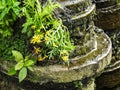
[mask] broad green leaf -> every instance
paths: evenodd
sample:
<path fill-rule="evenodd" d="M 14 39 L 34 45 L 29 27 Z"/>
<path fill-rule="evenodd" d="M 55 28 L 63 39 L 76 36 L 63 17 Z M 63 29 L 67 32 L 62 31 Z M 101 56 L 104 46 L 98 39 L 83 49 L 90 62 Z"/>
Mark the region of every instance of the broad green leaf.
<path fill-rule="evenodd" d="M 15 68 L 10 68 L 9 72 L 8 70 L 8 75 L 15 75 L 16 73 L 16 72 Z"/>
<path fill-rule="evenodd" d="M 19 51 L 13 50 L 12 49 L 12 53 L 16 60 L 18 62 L 23 60 L 23 56 Z"/>
<path fill-rule="evenodd" d="M 22 62 L 18 62 L 15 66 L 15 70 L 19 70 L 23 67 L 24 63 Z"/>
<path fill-rule="evenodd" d="M 32 67 L 27 67 L 30 71 L 34 71 Z"/>
<path fill-rule="evenodd" d="M 24 66 L 20 71 L 19 74 L 18 78 L 19 76 L 19 82 L 23 81 L 26 77 L 27 75 L 27 70 Z"/>
<path fill-rule="evenodd" d="M 33 60 L 29 60 L 25 61 L 24 67 L 25 66 L 27 67 L 33 65 L 34 64 Z"/>

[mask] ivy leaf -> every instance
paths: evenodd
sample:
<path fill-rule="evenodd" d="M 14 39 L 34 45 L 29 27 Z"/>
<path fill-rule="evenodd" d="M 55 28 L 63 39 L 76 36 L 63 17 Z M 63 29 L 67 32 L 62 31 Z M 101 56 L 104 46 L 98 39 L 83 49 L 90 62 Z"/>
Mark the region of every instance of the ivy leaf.
<path fill-rule="evenodd" d="M 12 75 L 11 76 L 16 74 L 16 72 L 15 68 L 10 68 L 9 72 L 8 70 L 8 75 Z"/>
<path fill-rule="evenodd" d="M 12 49 L 12 53 L 16 60 L 18 62 L 23 60 L 23 56 L 19 51 L 13 50 Z"/>
<path fill-rule="evenodd" d="M 20 70 L 19 74 L 18 78 L 19 76 L 19 82 L 23 81 L 26 77 L 27 75 L 27 71 L 26 67 L 24 67 Z"/>
<path fill-rule="evenodd" d="M 24 63 L 22 62 L 18 62 L 15 66 L 15 70 L 19 70 L 23 67 Z"/>
<path fill-rule="evenodd" d="M 25 61 L 24 67 L 25 66 L 27 67 L 33 65 L 34 64 L 33 60 L 29 60 Z"/>

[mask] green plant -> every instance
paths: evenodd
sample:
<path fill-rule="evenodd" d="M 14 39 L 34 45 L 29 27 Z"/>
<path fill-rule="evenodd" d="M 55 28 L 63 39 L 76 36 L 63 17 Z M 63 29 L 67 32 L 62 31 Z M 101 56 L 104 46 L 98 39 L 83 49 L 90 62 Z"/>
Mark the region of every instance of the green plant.
<path fill-rule="evenodd" d="M 17 35 L 14 35 L 14 37 L 0 38 L 0 53 L 1 51 L 0 56 L 0 61 L 7 60 L 14 60 L 14 56 L 13 58 L 11 51 L 13 50 L 17 50 L 19 51 L 24 55 L 29 55 L 30 53 L 28 50 L 28 46 L 26 44 L 25 38 L 22 34 L 21 37 L 19 34 L 15 34 Z"/>
<path fill-rule="evenodd" d="M 16 67 L 11 68 L 8 73 L 10 75 L 15 75 L 18 70 L 19 72 L 19 77 L 18 75 L 19 81 L 20 82 L 22 81 L 26 78 L 27 74 L 27 70 L 30 69 L 28 70 L 33 71 L 32 66 L 33 64 L 34 66 L 34 61 L 28 58 L 30 57 L 26 56 L 27 57 L 23 58 L 23 55 L 19 52 L 15 50 L 12 50 L 12 53 L 15 58 L 15 61 L 18 63 L 14 66 Z"/>
<path fill-rule="evenodd" d="M 12 35 L 13 29 L 12 27 L 14 22 L 18 17 L 20 13 L 20 7 L 19 6 L 20 4 L 21 3 L 16 0 L 0 0 L 0 33 L 1 37 L 0 38 L 4 38 L 8 36 Z"/>
<path fill-rule="evenodd" d="M 30 37 L 30 42 L 34 48 L 35 55 L 36 53 L 38 57 L 39 62 L 40 61 L 42 61 L 46 59 L 61 59 L 68 63 L 69 65 L 68 57 L 69 59 L 69 53 L 74 49 L 74 45 L 71 43 L 70 39 L 69 32 L 65 26 L 62 23 L 61 19 L 56 18 L 53 16 L 53 12 L 56 8 L 60 7 L 60 5 L 51 1 L 51 0 L 48 1 L 45 6 L 42 6 L 38 0 L 31 0 L 33 1 L 28 0 L 24 0 L 24 2 L 23 15 L 26 16 L 26 21 L 23 25 L 23 29 L 22 31 L 23 33 L 27 33 L 28 37 Z"/>
<path fill-rule="evenodd" d="M 33 58 L 36 57 L 36 60 L 41 61 L 48 60 L 48 62 L 51 60 L 56 60 L 60 61 L 60 60 L 68 64 L 69 66 L 69 53 L 73 51 L 75 47 L 71 41 L 68 29 L 63 24 L 61 19 L 54 16 L 55 10 L 60 7 L 60 5 L 50 0 L 47 1 L 45 5 L 40 5 L 42 4 L 38 1 L 40 0 L 23 0 L 23 1 L 20 8 L 20 3 L 16 0 L 3 0 L 1 1 L 0 2 L 0 13 L 1 11 L 0 18 L 0 32 L 1 36 L 0 37 L 0 41 L 2 41 L 2 45 L 0 45 L 0 50 L 2 53 L 1 55 L 0 53 L 0 58 L 6 56 L 10 58 L 11 55 L 14 54 L 13 55 L 15 58 L 16 63 L 15 67 L 11 68 L 8 73 L 10 75 L 14 75 L 18 73 L 19 82 L 20 82 L 26 78 L 28 70 L 31 70 L 32 72 L 32 66 L 36 63 L 35 60 L 29 58 Z M 13 25 L 18 17 L 19 16 L 25 17 L 25 23 L 21 26 L 23 26 L 22 30 L 15 30 L 13 29 Z M 20 13 L 21 10 L 21 15 Z M 7 21 L 7 25 L 6 23 Z M 4 41 L 5 39 L 5 43 Z"/>

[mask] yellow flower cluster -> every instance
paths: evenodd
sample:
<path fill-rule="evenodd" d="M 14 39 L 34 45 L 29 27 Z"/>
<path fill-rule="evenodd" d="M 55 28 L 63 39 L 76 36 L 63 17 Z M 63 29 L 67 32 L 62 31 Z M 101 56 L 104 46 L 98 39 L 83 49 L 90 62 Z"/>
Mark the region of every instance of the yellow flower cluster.
<path fill-rule="evenodd" d="M 59 47 L 54 43 L 53 43 L 53 47 Z"/>
<path fill-rule="evenodd" d="M 62 60 L 66 62 L 67 60 L 68 62 L 68 56 L 62 56 L 62 58 L 61 56 Z"/>
<path fill-rule="evenodd" d="M 64 50 L 63 50 L 59 53 L 62 55 L 68 55 L 68 51 Z"/>
<path fill-rule="evenodd" d="M 48 59 L 48 56 L 44 56 L 44 58 L 42 55 L 38 55 L 38 61 L 42 61 L 46 59 L 47 57 Z"/>
<path fill-rule="evenodd" d="M 47 58 L 49 57 L 47 55 L 43 56 L 39 53 L 41 52 L 40 48 L 34 47 L 34 53 L 37 54 L 38 54 L 38 61 L 42 61 L 46 59 Z"/>
<path fill-rule="evenodd" d="M 41 48 L 34 47 L 34 51 L 36 55 L 37 54 L 41 52 L 40 49 Z"/>
<path fill-rule="evenodd" d="M 45 43 L 46 43 L 50 41 L 50 37 L 46 36 L 45 37 Z"/>
<path fill-rule="evenodd" d="M 43 34 L 39 35 L 34 35 L 32 38 L 31 42 L 32 44 L 39 43 L 40 43 L 43 38 Z"/>
<path fill-rule="evenodd" d="M 44 35 L 48 35 L 53 31 L 49 30 L 45 32 L 47 33 Z"/>
<path fill-rule="evenodd" d="M 32 24 L 31 29 L 36 29 L 36 27 L 37 26 L 33 25 Z"/>
<path fill-rule="evenodd" d="M 68 51 L 64 50 L 63 49 L 60 53 L 62 60 L 66 62 L 68 61 Z"/>
<path fill-rule="evenodd" d="M 50 41 L 50 37 L 49 36 L 52 31 L 51 30 L 47 30 L 49 31 L 46 31 L 45 36 L 45 43 L 46 43 Z"/>

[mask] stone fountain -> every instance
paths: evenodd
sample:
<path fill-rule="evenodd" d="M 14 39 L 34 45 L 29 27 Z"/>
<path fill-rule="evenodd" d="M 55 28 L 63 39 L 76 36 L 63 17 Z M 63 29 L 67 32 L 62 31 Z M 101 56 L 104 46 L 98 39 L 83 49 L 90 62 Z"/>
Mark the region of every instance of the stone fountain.
<path fill-rule="evenodd" d="M 71 83 L 78 81 L 81 81 L 83 85 L 81 90 L 94 90 L 95 86 L 94 79 L 103 72 L 105 67 L 110 64 L 112 52 L 112 46 L 110 38 L 102 31 L 104 30 L 97 28 L 99 27 L 94 26 L 93 17 L 94 17 L 96 8 L 94 3 L 93 5 L 90 0 L 56 0 L 56 2 L 60 3 L 62 7 L 62 9 L 60 9 L 56 10 L 56 16 L 62 18 L 63 22 L 68 28 L 70 32 L 71 38 L 76 42 L 74 42 L 76 46 L 74 53 L 71 54 L 70 60 L 70 64 L 69 66 L 57 64 L 44 66 L 35 66 L 33 67 L 34 71 L 29 73 L 28 77 L 25 81 L 21 83 L 17 83 L 17 78 L 15 77 L 11 77 L 7 76 L 7 72 L 9 68 L 14 64 L 7 61 L 1 62 L 0 63 L 0 69 L 2 74 L 0 75 L 5 76 L 5 81 L 10 80 L 5 84 L 9 87 L 13 88 L 12 90 L 21 88 L 23 89 L 27 89 L 31 88 L 31 90 L 36 90 L 41 89 L 48 90 L 46 89 L 52 90 L 56 90 L 56 86 L 58 90 L 68 90 L 70 87 Z"/>

